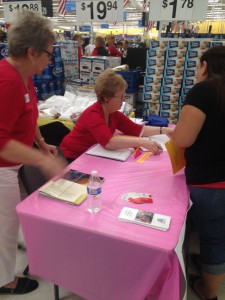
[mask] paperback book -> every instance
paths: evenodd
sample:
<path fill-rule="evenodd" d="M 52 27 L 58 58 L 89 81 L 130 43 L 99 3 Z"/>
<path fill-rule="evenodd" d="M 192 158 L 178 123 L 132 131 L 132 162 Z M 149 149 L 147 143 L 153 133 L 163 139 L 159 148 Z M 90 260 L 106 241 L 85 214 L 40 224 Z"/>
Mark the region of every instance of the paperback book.
<path fill-rule="evenodd" d="M 90 174 L 85 173 L 75 170 L 71 169 L 62 176 L 56 180 L 54 181 L 50 181 L 39 189 L 40 194 L 62 201 L 64 201 L 74 205 L 80 205 L 87 197 L 88 196 L 87 191 L 87 186 L 90 175 Z M 104 177 L 100 177 L 102 181 L 104 181 Z"/>
<path fill-rule="evenodd" d="M 165 231 L 169 229 L 171 218 L 170 216 L 154 213 L 148 211 L 135 209 L 133 208 L 127 207 L 123 207 L 122 211 L 121 212 L 117 218 L 121 221 L 131 222 L 145 226 L 151 227 L 156 229 Z"/>

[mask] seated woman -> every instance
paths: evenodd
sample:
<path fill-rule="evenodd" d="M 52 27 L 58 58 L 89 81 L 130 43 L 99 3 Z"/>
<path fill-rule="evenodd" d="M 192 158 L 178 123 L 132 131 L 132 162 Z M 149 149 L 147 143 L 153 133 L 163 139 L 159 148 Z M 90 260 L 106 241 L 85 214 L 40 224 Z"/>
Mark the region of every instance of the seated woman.
<path fill-rule="evenodd" d="M 109 56 L 109 54 L 108 50 L 107 50 L 105 45 L 105 41 L 104 37 L 100 36 L 96 36 L 95 41 L 95 47 L 92 53 L 92 56 Z"/>
<path fill-rule="evenodd" d="M 82 113 L 72 131 L 65 137 L 60 145 L 60 148 L 67 159 L 70 162 L 78 157 L 92 146 L 97 143 L 109 150 L 123 149 L 133 147 L 138 147 L 142 146 L 155 154 L 159 154 L 162 149 L 160 145 L 148 139 L 143 139 L 139 136 L 149 136 L 163 133 L 169 135 L 173 134 L 171 128 L 166 128 L 138 125 L 125 116 L 122 112 L 118 111 L 121 107 L 124 100 L 127 84 L 121 75 L 117 74 L 112 69 L 107 69 L 100 74 L 96 79 L 95 90 L 98 101 L 89 107 Z M 121 135 L 113 135 L 117 129 L 129 137 L 126 138 Z"/>

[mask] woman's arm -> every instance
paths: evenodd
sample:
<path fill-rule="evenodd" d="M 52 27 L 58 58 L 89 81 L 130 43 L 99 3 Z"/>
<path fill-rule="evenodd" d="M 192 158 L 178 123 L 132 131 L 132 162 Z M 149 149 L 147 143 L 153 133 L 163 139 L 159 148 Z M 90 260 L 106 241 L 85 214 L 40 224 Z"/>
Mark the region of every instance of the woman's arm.
<path fill-rule="evenodd" d="M 180 114 L 179 120 L 176 126 L 172 135 L 172 139 L 176 145 L 177 144 L 180 147 L 186 148 L 192 145 L 195 141 L 205 121 L 206 116 L 203 112 L 203 111 L 191 105 L 185 105 L 182 109 L 181 113 Z"/>
<path fill-rule="evenodd" d="M 143 147 L 147 149 L 155 154 L 159 154 L 162 150 L 162 148 L 159 144 L 148 139 L 141 138 L 141 137 L 122 136 L 116 135 L 118 136 L 113 136 L 109 141 L 105 148 L 111 150 L 115 150 L 129 148 L 135 147 L 133 148 Z"/>
<path fill-rule="evenodd" d="M 47 155 L 38 150 L 25 145 L 15 140 L 10 140 L 0 151 L 0 156 L 4 159 L 8 161 L 13 162 L 20 164 L 25 164 L 35 166 L 39 168 L 47 178 L 51 178 L 61 172 L 63 168 L 65 168 L 66 164 L 65 160 L 60 157 L 55 157 L 52 155 Z"/>
<path fill-rule="evenodd" d="M 58 155 L 58 151 L 56 147 L 57 146 L 47 144 L 42 136 L 39 128 L 37 124 L 36 126 L 35 133 L 35 142 L 40 150 L 46 154 L 48 155 L 49 154 L 54 156 L 54 157 Z"/>
<path fill-rule="evenodd" d="M 172 137 L 173 130 L 172 128 L 164 127 L 147 126 L 144 126 L 143 136 L 150 136 L 154 135 L 165 134 L 170 138 Z"/>

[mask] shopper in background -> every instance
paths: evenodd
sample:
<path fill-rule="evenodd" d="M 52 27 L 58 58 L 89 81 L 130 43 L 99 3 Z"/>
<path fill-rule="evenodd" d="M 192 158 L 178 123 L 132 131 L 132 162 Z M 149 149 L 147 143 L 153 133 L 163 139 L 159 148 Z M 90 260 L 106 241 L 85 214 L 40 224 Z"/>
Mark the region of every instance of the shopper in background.
<path fill-rule="evenodd" d="M 180 116 L 178 123 L 174 131 L 173 139 L 176 144 L 181 147 L 185 147 L 186 169 L 185 168 L 186 179 L 190 192 L 190 197 L 193 203 L 190 211 L 199 234 L 200 247 L 201 276 L 190 275 L 190 284 L 195 293 L 202 299 L 217 299 L 217 295 L 218 289 L 225 274 L 225 141 L 224 137 L 225 127 L 225 46 L 216 46 L 209 49 L 201 56 L 199 65 L 196 76 L 197 82 L 187 95 Z M 197 263 L 197 256 L 192 254 L 193 262 Z"/>
<path fill-rule="evenodd" d="M 53 146 L 46 144 L 40 133 L 37 123 L 38 112 L 36 95 L 31 76 L 35 74 L 40 74 L 43 70 L 51 61 L 53 54 L 53 44 L 55 41 L 55 36 L 49 20 L 33 13 L 29 11 L 25 11 L 19 14 L 8 30 L 8 40 L 10 57 L 0 61 L 0 161 L 0 190 L 1 194 L 0 201 L 0 294 L 22 294 L 30 292 L 34 290 L 38 287 L 38 282 L 25 277 L 15 277 L 16 256 L 18 241 L 18 234 L 19 222 L 15 207 L 20 201 L 20 194 L 18 180 L 18 170 L 22 164 L 26 164 L 36 166 L 42 171 L 45 176 L 49 178 L 59 173 L 66 166 L 65 161 L 58 157 L 57 153 L 57 149 Z M 36 142 L 40 150 L 32 148 L 34 140 Z"/>
<path fill-rule="evenodd" d="M 122 54 L 117 48 L 115 44 L 115 36 L 113 35 L 108 35 L 107 37 L 108 51 L 110 56 L 121 57 L 122 55 Z"/>
<path fill-rule="evenodd" d="M 121 61 L 121 65 L 126 64 L 127 64 L 127 51 L 129 43 L 126 39 L 125 41 L 122 42 L 122 51 L 121 49 L 122 54 Z"/>
<path fill-rule="evenodd" d="M 83 55 L 82 43 L 83 39 L 82 35 L 78 34 L 74 34 L 76 35 L 73 35 L 72 39 L 73 41 L 77 41 L 78 45 L 78 61 L 80 64 L 80 59 Z"/>
<path fill-rule="evenodd" d="M 3 42 L 1 43 L 6 42 L 7 38 L 7 36 L 6 32 L 1 29 L 1 26 L 0 29 L 0 42 Z"/>
<path fill-rule="evenodd" d="M 95 41 L 95 47 L 92 53 L 92 56 L 109 56 L 108 50 L 107 50 L 105 45 L 105 41 L 104 37 L 100 36 L 96 36 Z"/>
<path fill-rule="evenodd" d="M 96 102 L 85 110 L 78 119 L 74 128 L 63 140 L 60 147 L 66 157 L 70 162 L 78 157 L 94 144 L 98 143 L 107 149 L 114 150 L 132 147 L 138 147 L 142 146 L 155 154 L 159 154 L 162 150 L 160 145 L 148 139 L 143 139 L 139 136 L 149 136 L 157 134 L 161 132 L 170 135 L 172 131 L 170 128 L 164 128 L 138 125 L 132 121 L 121 112 L 118 111 L 121 107 L 125 97 L 125 89 L 127 88 L 127 84 L 121 76 L 110 69 L 107 69 L 98 76 L 95 83 L 95 90 L 98 101 Z M 129 136 L 125 138 L 121 135 L 114 135 L 116 129 Z"/>
<path fill-rule="evenodd" d="M 90 38 L 86 38 L 85 41 L 85 43 L 83 45 L 83 51 L 85 56 L 89 56 L 91 55 L 93 50 L 95 46 L 90 43 Z"/>

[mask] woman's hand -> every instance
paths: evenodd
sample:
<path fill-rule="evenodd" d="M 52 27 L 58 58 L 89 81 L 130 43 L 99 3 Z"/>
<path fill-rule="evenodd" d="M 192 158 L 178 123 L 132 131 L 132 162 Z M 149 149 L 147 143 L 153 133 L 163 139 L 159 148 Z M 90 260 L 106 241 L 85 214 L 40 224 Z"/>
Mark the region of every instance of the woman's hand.
<path fill-rule="evenodd" d="M 163 150 L 160 144 L 157 143 L 149 139 L 145 139 L 143 138 L 141 142 L 141 146 L 147 149 L 153 153 L 155 155 L 159 155 Z"/>
<path fill-rule="evenodd" d="M 46 155 L 43 160 L 40 161 L 38 166 L 46 178 L 49 179 L 57 175 L 59 177 L 60 177 L 62 172 L 68 164 L 68 163 L 63 157 L 58 155 L 55 157 L 50 157 Z"/>
<path fill-rule="evenodd" d="M 44 140 L 45 139 L 41 140 L 38 144 L 39 149 L 45 154 L 50 156 L 55 157 L 58 155 L 58 151 L 56 146 L 47 144 Z"/>
<path fill-rule="evenodd" d="M 174 129 L 167 127 L 162 127 L 162 133 L 167 135 L 171 140 L 172 138 L 172 137 Z"/>

